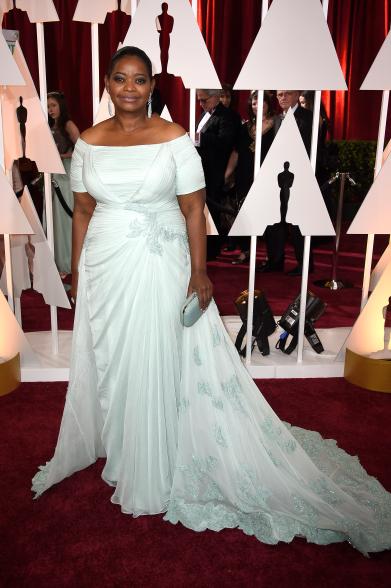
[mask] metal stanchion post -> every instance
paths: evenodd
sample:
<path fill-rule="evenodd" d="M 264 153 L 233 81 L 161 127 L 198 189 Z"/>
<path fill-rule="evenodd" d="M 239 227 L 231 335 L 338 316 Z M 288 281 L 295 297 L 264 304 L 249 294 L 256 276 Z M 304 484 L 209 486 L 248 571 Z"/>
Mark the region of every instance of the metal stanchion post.
<path fill-rule="evenodd" d="M 350 288 L 354 285 L 347 281 L 342 281 L 337 278 L 337 270 L 341 233 L 345 185 L 347 179 L 352 185 L 356 185 L 356 183 L 350 175 L 349 172 L 338 172 L 327 182 L 330 185 L 340 178 L 340 188 L 339 192 L 335 231 L 336 233 L 334 247 L 332 265 L 332 276 L 328 279 L 317 280 L 313 283 L 318 287 L 327 288 L 331 290 L 338 290 L 344 288 Z"/>

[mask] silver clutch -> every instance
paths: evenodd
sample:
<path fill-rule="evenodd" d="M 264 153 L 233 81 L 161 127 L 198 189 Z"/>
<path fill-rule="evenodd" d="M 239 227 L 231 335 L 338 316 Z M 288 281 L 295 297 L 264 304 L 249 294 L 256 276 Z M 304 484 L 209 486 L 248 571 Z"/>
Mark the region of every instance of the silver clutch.
<path fill-rule="evenodd" d="M 180 319 L 183 326 L 188 327 L 192 326 L 202 315 L 203 312 L 200 307 L 198 297 L 195 291 L 187 297 L 181 309 Z"/>

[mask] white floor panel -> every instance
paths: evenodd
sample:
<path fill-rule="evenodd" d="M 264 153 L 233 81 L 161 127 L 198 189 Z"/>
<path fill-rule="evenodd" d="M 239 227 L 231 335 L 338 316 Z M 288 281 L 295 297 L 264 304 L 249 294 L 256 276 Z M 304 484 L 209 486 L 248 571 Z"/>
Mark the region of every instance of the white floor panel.
<path fill-rule="evenodd" d="M 251 365 L 247 367 L 253 378 L 302 378 L 343 376 L 344 354 L 339 352 L 350 331 L 349 327 L 342 328 L 316 329 L 325 350 L 322 354 L 316 354 L 305 340 L 305 344 L 302 363 L 297 363 L 297 354 L 296 350 L 289 356 L 274 348 L 281 331 L 277 330 L 269 339 L 270 349 L 270 355 L 262 356 L 256 347 L 253 352 Z M 36 360 L 27 363 L 22 360 L 21 376 L 23 381 L 27 382 L 40 381 L 67 381 L 69 377 L 69 363 L 72 335 L 72 331 L 59 331 L 59 352 L 55 355 L 52 350 L 52 337 L 50 331 L 25 333 L 36 355 Z M 234 340 L 240 328 L 241 322 L 239 316 L 224 316 L 223 321 L 232 339 Z"/>

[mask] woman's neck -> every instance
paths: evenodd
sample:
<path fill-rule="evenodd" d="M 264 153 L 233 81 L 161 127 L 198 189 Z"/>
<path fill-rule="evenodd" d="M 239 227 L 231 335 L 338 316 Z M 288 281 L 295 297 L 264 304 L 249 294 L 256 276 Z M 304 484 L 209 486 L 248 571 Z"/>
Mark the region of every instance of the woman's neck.
<path fill-rule="evenodd" d="M 113 120 L 120 131 L 126 134 L 130 134 L 134 132 L 139 129 L 145 128 L 146 124 L 148 120 L 146 113 L 134 115 L 131 114 L 127 115 L 121 115 L 115 114 Z"/>

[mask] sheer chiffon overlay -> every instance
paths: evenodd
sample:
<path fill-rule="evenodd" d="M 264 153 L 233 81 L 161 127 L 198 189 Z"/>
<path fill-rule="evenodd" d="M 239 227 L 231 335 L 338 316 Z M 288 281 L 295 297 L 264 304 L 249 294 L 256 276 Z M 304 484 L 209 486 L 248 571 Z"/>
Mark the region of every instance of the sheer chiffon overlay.
<path fill-rule="evenodd" d="M 132 516 L 165 513 L 165 519 L 199 531 L 237 527 L 266 543 L 289 542 L 297 535 L 320 545 L 347 540 L 364 554 L 391 548 L 391 495 L 361 467 L 358 459 L 338 448 L 335 441 L 323 439 L 318 433 L 282 423 L 258 390 L 241 361 L 223 325 L 214 301 L 193 328 L 184 328 L 180 323 L 180 308 L 185 298 L 190 274 L 190 257 L 185 223 L 176 195 L 185 195 L 205 186 L 200 160 L 188 136 L 160 144 L 119 147 L 92 146 L 79 139 L 74 151 L 71 174 L 73 191 L 90 193 L 98 203 L 89 225 L 79 265 L 79 283 L 69 385 L 57 444 L 53 458 L 34 475 L 33 489 L 37 496 L 69 475 L 92 464 L 99 457 L 107 458 L 101 477 L 115 489 L 111 500 Z"/>

